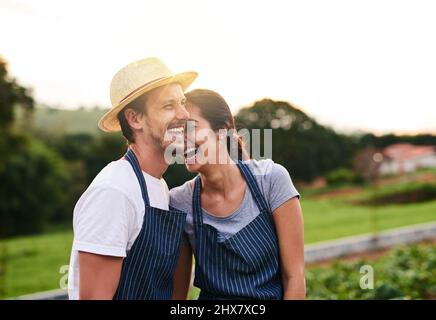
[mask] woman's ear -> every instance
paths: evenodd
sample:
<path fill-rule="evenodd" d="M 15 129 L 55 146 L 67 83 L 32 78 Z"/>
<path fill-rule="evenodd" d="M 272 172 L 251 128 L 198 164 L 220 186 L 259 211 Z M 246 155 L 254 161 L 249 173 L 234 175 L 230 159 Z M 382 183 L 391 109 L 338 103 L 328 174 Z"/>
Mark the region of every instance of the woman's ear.
<path fill-rule="evenodd" d="M 141 130 L 142 130 L 142 118 L 144 115 L 139 113 L 136 111 L 130 108 L 124 110 L 125 116 L 126 119 L 132 129 Z"/>

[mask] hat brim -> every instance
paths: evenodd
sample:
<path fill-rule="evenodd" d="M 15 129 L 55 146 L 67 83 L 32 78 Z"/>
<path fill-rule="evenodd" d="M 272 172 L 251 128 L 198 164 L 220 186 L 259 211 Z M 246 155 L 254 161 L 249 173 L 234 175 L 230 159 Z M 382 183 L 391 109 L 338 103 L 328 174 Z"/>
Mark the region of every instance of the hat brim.
<path fill-rule="evenodd" d="M 188 88 L 197 77 L 199 73 L 191 71 L 192 72 L 185 72 L 177 74 L 173 76 L 167 77 L 154 82 L 149 85 L 143 87 L 130 96 L 124 100 L 119 104 L 103 115 L 100 119 L 98 123 L 98 127 L 102 130 L 106 132 L 117 132 L 121 130 L 121 128 L 118 119 L 118 114 L 125 106 L 145 93 L 150 91 L 153 89 L 173 83 L 179 83 L 184 91 Z"/>

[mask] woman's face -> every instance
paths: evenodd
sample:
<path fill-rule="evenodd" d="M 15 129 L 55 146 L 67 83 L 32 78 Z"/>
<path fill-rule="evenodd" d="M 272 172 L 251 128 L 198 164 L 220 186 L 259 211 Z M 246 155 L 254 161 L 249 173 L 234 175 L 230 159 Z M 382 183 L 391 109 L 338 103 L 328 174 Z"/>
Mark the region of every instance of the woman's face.
<path fill-rule="evenodd" d="M 219 145 L 220 140 L 218 134 L 213 131 L 208 121 L 202 117 L 198 106 L 192 104 L 188 104 L 187 109 L 190 115 L 185 133 L 185 162 L 188 172 L 198 172 L 202 167 L 212 163 L 218 163 L 217 150 L 221 149 Z"/>

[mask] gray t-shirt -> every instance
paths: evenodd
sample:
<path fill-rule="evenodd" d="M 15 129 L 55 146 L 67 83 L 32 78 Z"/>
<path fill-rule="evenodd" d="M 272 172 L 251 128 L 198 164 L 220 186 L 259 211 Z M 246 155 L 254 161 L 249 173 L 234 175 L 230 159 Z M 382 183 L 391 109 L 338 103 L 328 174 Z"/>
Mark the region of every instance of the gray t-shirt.
<path fill-rule="evenodd" d="M 272 212 L 288 200 L 296 196 L 301 197 L 294 186 L 288 172 L 282 165 L 274 163 L 271 159 L 265 160 L 249 160 L 245 162 L 253 173 L 262 193 L 267 201 L 269 208 Z M 239 208 L 229 215 L 225 217 L 219 217 L 212 214 L 203 209 L 203 223 L 208 224 L 216 228 L 219 234 L 219 240 L 223 241 L 231 237 L 247 225 L 258 216 L 260 212 L 251 193 L 247 185 L 242 203 Z M 194 247 L 195 241 L 194 236 L 192 202 L 193 192 L 191 183 L 188 181 L 181 185 L 170 190 L 170 205 L 178 209 L 187 213 L 187 219 L 185 227 L 185 232 L 192 247 Z"/>

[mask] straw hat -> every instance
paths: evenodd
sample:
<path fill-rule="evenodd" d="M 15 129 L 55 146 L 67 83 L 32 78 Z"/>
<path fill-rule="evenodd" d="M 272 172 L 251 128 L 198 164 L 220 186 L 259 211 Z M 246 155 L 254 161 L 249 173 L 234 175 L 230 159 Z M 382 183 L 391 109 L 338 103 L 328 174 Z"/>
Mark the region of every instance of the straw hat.
<path fill-rule="evenodd" d="M 157 58 L 147 58 L 129 64 L 117 72 L 113 78 L 110 87 L 110 96 L 112 105 L 112 109 L 102 116 L 98 124 L 99 128 L 106 132 L 115 132 L 121 130 L 117 116 L 120 111 L 128 104 L 145 93 L 155 88 L 172 83 L 179 83 L 184 91 L 194 81 L 198 74 L 195 72 L 186 72 L 177 74 L 173 74 L 165 64 Z"/>

